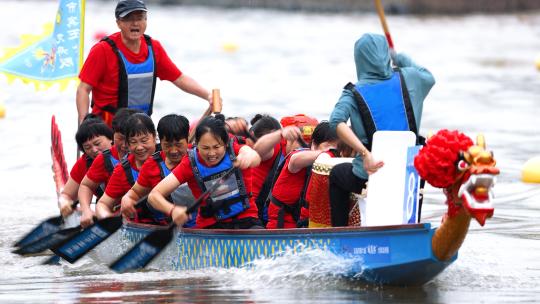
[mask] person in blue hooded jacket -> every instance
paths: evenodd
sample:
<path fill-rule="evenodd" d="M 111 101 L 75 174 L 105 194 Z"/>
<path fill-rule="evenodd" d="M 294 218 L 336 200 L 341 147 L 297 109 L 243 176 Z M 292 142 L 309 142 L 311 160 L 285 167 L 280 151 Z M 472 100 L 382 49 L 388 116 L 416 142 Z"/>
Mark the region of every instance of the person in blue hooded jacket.
<path fill-rule="evenodd" d="M 358 80 L 355 85 L 350 83 L 346 85 L 330 117 L 331 127 L 335 128 L 339 138 L 352 148 L 358 154 L 352 163 L 345 163 L 334 166 L 329 176 L 330 190 L 331 218 L 333 226 L 346 226 L 348 222 L 350 192 L 360 193 L 365 186 L 369 175 L 375 172 L 385 164 L 373 158 L 370 151 L 374 132 L 378 130 L 413 131 L 419 140 L 418 132 L 420 125 L 424 100 L 435 83 L 434 77 L 427 69 L 416 64 L 407 56 L 403 54 L 395 54 L 392 50 L 392 57 L 385 37 L 377 34 L 365 34 L 355 42 L 354 55 Z M 391 65 L 391 59 L 397 68 L 393 69 Z M 351 128 L 346 124 L 350 118 Z"/>

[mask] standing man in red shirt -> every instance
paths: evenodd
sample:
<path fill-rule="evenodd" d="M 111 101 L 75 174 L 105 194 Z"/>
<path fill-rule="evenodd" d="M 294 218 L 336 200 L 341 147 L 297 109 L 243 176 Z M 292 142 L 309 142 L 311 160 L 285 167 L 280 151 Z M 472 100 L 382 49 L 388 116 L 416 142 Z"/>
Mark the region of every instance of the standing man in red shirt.
<path fill-rule="evenodd" d="M 116 23 L 121 31 L 104 38 L 91 49 L 79 75 L 81 81 L 77 89 L 76 100 L 79 124 L 91 108 L 94 114 L 101 116 L 106 123 L 110 126 L 116 110 L 125 107 L 138 109 L 149 115 L 152 114 L 153 101 L 157 78 L 170 81 L 183 91 L 197 96 L 211 103 L 211 93 L 192 78 L 181 72 L 168 56 L 161 44 L 157 41 L 144 34 L 147 26 L 147 8 L 142 0 L 120 0 L 115 8 Z M 92 92 L 92 100 L 89 99 Z"/>

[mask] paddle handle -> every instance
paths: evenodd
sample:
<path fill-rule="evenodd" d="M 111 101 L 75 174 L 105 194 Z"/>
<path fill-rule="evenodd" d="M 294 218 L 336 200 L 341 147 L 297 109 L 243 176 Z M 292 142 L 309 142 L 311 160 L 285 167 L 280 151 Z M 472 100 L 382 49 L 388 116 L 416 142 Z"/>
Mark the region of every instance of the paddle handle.
<path fill-rule="evenodd" d="M 222 106 L 220 94 L 220 89 L 216 89 L 218 88 L 212 90 L 212 112 L 215 114 L 221 113 L 222 109 Z"/>
<path fill-rule="evenodd" d="M 384 10 L 384 8 L 381 0 L 375 0 L 375 4 L 377 12 L 387 40 L 389 45 L 390 49 L 394 50 L 394 46 L 386 20 Z"/>

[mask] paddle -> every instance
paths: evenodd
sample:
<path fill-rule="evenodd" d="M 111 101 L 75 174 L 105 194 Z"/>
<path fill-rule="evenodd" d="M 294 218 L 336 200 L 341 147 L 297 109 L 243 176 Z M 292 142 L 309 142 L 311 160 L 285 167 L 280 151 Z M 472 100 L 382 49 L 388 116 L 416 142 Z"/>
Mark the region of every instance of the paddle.
<path fill-rule="evenodd" d="M 212 100 L 212 105 L 206 110 L 193 127 L 190 127 L 190 129 L 188 137 L 188 142 L 190 143 L 193 141 L 195 134 L 196 129 L 200 121 L 214 112 L 221 112 L 221 108 L 222 106 L 220 96 L 219 89 L 213 89 L 211 98 Z"/>
<path fill-rule="evenodd" d="M 59 231 L 61 226 L 64 222 L 63 216 L 58 216 L 52 217 L 43 221 L 25 235 L 18 241 L 14 245 L 14 247 L 24 247 L 36 241 L 46 237 Z M 79 201 L 75 201 L 71 206 L 73 210 L 77 205 Z"/>
<path fill-rule="evenodd" d="M 394 50 L 394 46 L 389 30 L 388 25 L 387 25 L 383 6 L 381 0 L 375 0 L 375 4 L 377 12 L 387 40 L 389 46 L 391 50 Z"/>
<path fill-rule="evenodd" d="M 109 266 L 113 271 L 120 273 L 137 270 L 143 268 L 147 265 L 169 244 L 173 237 L 176 224 L 173 223 L 166 229 L 155 230 L 135 245 L 135 246 Z M 187 209 L 186 213 L 189 214 L 196 210 L 201 203 L 203 201 L 209 197 L 215 190 L 225 182 L 227 178 L 233 174 L 235 168 L 231 168 L 196 200 L 193 205 Z"/>
<path fill-rule="evenodd" d="M 109 237 L 122 226 L 122 215 L 121 215 L 111 217 L 102 219 L 97 221 L 92 225 L 79 232 L 72 235 L 61 243 L 57 243 L 49 248 L 56 254 L 70 263 L 74 263 L 83 256 Z M 141 204 L 146 203 L 147 197 L 146 195 L 135 204 L 138 208 Z"/>
<path fill-rule="evenodd" d="M 60 197 L 60 194 L 69 177 L 67 166 L 64 156 L 61 137 L 61 133 L 55 120 L 54 114 L 51 119 L 51 150 L 53 177 L 56 187 L 57 197 Z M 59 231 L 61 226 L 64 222 L 62 216 L 56 216 L 43 221 L 13 245 L 16 247 L 21 247 L 21 250 L 17 250 L 14 252 L 21 254 L 26 254 L 39 249 L 37 241 L 53 234 Z M 74 201 L 71 207 L 75 208 L 79 201 Z M 33 244 L 30 248 L 22 248 L 30 245 Z M 39 252 L 48 248 L 38 251 Z"/>
<path fill-rule="evenodd" d="M 78 227 L 74 227 L 61 230 L 55 232 L 38 239 L 17 249 L 12 252 L 20 255 L 27 255 L 39 253 L 57 245 L 63 242 L 67 239 L 80 232 L 82 228 L 81 226 L 76 226 Z"/>

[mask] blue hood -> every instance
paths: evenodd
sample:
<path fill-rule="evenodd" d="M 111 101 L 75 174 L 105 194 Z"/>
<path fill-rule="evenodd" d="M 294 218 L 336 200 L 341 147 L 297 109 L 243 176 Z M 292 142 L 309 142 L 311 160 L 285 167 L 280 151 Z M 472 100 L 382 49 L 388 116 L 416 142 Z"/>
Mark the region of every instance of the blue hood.
<path fill-rule="evenodd" d="M 364 34 L 360 39 L 356 41 L 354 48 L 354 55 L 358 80 L 359 84 L 364 84 L 376 82 L 382 80 L 388 79 L 392 76 L 393 72 L 391 65 L 389 50 L 388 44 L 384 36 L 376 34 Z"/>

